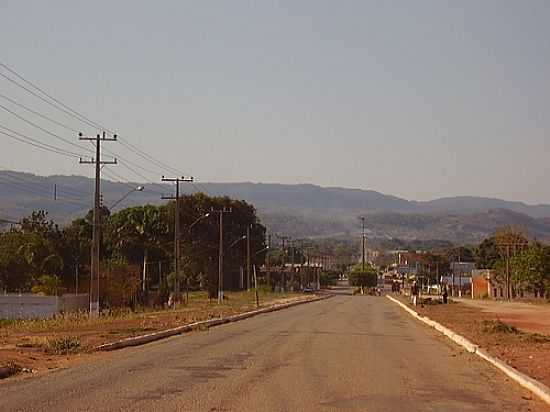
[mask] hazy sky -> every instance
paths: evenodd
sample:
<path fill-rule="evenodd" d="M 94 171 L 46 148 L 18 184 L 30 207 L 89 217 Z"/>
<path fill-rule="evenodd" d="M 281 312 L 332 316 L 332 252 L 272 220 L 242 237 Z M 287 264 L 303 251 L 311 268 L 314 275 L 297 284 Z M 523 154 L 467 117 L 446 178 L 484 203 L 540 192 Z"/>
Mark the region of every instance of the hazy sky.
<path fill-rule="evenodd" d="M 1 1 L 0 12 L 0 60 L 66 103 L 108 127 L 154 156 L 204 181 L 238 181 L 304 183 L 372 189 L 412 199 L 471 194 L 550 204 L 550 1 L 455 1 L 202 1 Z M 77 161 L 38 150 L 1 136 L 0 166 L 44 174 L 64 173 L 92 175 L 90 167 L 78 165 Z M 2 94 L 84 132 L 97 132 L 42 103 L 0 76 L 0 90 Z M 66 149 L 75 149 L 26 124 L 0 108 L 0 124 Z M 76 134 L 49 123 L 0 99 L 0 103 L 51 131 L 76 142 Z M 118 144 L 108 143 L 108 148 L 140 164 L 140 159 Z M 157 182 L 161 172 L 156 166 L 144 163 L 148 178 Z M 140 180 L 122 165 L 111 169 L 130 180 Z"/>

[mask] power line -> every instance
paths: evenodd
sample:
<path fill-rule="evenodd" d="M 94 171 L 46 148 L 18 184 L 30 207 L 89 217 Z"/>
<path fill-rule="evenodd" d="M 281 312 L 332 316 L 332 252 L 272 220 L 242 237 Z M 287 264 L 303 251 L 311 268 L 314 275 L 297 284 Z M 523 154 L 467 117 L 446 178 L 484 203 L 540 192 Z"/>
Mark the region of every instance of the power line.
<path fill-rule="evenodd" d="M 34 187 L 29 184 L 24 184 L 20 182 L 15 182 L 5 178 L 11 176 L 0 175 L 0 180 L 4 180 L 4 184 L 7 184 L 12 187 L 21 191 L 33 194 L 39 196 L 39 198 L 43 200 L 54 201 L 54 200 L 51 196 L 53 192 L 51 192 L 46 189 L 39 187 Z M 88 205 L 81 200 L 74 198 L 64 196 L 62 197 L 58 197 L 58 200 L 62 200 L 68 203 L 73 203 L 81 205 Z"/>
<path fill-rule="evenodd" d="M 16 175 L 11 172 L 5 165 L 0 165 L 4 170 L 0 170 L 0 174 L 3 174 L 11 178 L 34 186 L 40 184 L 34 181 L 27 179 L 20 175 Z M 69 189 L 55 182 L 52 183 L 56 186 L 58 191 L 60 190 L 66 193 L 71 196 L 75 196 L 77 198 L 83 196 L 91 196 L 91 193 L 87 192 L 84 192 L 72 189 Z"/>
<path fill-rule="evenodd" d="M 42 143 L 30 138 L 26 138 L 30 140 L 26 140 L 8 133 L 4 132 L 0 130 L 0 133 L 15 140 L 35 147 L 40 149 L 61 155 L 72 158 L 79 158 L 79 156 L 72 153 L 48 144 Z M 0 127 L 5 128 L 1 126 Z"/>
<path fill-rule="evenodd" d="M 0 61 L 0 66 L 4 67 L 8 71 L 27 84 L 31 86 L 57 104 L 57 105 L 46 99 L 14 80 L 4 74 L 0 73 L 0 75 L 43 101 L 70 116 L 94 128 L 107 129 L 97 124 L 55 98 L 33 83 L 26 79 L 14 70 Z"/>
<path fill-rule="evenodd" d="M 13 99 L 5 95 L 0 93 L 0 97 L 19 107 L 24 109 L 33 114 L 51 122 L 69 131 L 73 132 L 78 133 L 79 131 L 67 125 L 49 117 L 20 103 Z"/>
<path fill-rule="evenodd" d="M 78 196 L 90 196 L 90 193 L 77 192 L 69 190 L 61 186 L 54 182 L 53 184 L 59 192 L 60 189 L 68 194 L 70 196 L 61 196 L 69 199 L 80 200 Z M 14 175 L 8 171 L 4 171 L 3 175 L 10 178 L 24 183 L 30 187 L 34 186 L 35 188 L 38 184 L 38 183 L 28 180 L 20 176 Z M 36 190 L 42 190 L 48 193 L 52 193 L 47 189 L 45 189 L 40 186 Z"/>
<path fill-rule="evenodd" d="M 50 131 L 31 121 L 18 114 L 1 104 L 0 103 L 0 107 L 14 116 L 28 124 L 29 124 L 53 137 L 66 143 L 81 150 L 87 151 L 93 153 L 93 151 L 77 144 Z"/>
<path fill-rule="evenodd" d="M 1 76 L 53 107 L 83 123 L 94 128 L 105 130 L 109 135 L 114 135 L 113 131 L 99 123 L 92 120 L 48 93 L 44 90 L 1 61 L 0 66 L 8 71 L 19 79 L 39 92 L 48 98 L 47 99 L 15 80 L 4 74 L 0 73 Z M 118 140 L 125 148 L 149 163 L 173 173 L 186 175 L 186 173 L 171 166 L 164 162 L 153 157 L 125 139 L 118 136 Z M 71 131 L 76 132 L 76 130 L 66 125 L 27 107 L 8 98 L 13 103 L 36 115 L 41 117 Z M 32 123 L 29 124 L 39 128 L 54 137 L 59 138 L 67 143 L 67 141 L 54 133 L 52 133 Z M 119 156 L 116 152 L 111 152 L 106 150 L 106 152 L 121 159 L 127 163 L 136 165 L 132 162 Z M 202 191 L 212 196 L 205 187 L 196 183 L 192 187 L 197 187 Z M 157 173 L 146 169 L 140 165 L 139 167 L 153 174 Z M 71 142 L 71 145 L 81 148 L 81 147 Z M 20 119 L 28 123 L 27 119 Z"/>
<path fill-rule="evenodd" d="M 54 97 L 35 84 L 25 78 L 17 72 L 0 61 L 0 65 L 21 80 L 49 98 L 50 100 L 46 99 L 15 80 L 4 74 L 0 73 L 1 76 L 25 90 L 46 103 L 83 123 L 93 127 L 107 131 L 112 136 L 114 132 L 108 128 L 88 118 L 84 115 Z M 121 143 L 130 150 L 144 159 L 172 172 L 181 173 L 183 171 L 179 171 L 163 162 L 154 158 L 124 139 Z M 55 105 L 52 101 L 56 103 Z"/>

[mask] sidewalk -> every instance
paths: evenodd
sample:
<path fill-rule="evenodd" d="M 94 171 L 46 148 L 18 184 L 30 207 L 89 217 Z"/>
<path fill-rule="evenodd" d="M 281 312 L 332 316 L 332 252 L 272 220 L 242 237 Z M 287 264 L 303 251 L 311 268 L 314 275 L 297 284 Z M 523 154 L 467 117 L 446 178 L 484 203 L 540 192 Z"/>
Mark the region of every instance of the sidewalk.
<path fill-rule="evenodd" d="M 521 302 L 515 302 L 487 300 L 476 300 L 460 298 L 452 298 L 454 301 L 459 302 L 468 306 L 480 309 L 482 312 L 496 315 L 502 321 L 524 331 L 529 332 L 550 335 L 550 304 L 533 304 Z"/>

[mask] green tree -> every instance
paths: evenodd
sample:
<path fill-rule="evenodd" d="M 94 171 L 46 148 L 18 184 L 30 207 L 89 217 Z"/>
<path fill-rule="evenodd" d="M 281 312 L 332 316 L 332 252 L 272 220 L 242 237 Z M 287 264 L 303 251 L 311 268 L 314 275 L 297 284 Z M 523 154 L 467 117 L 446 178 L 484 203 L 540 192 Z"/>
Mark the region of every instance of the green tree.
<path fill-rule="evenodd" d="M 475 250 L 475 258 L 476 266 L 481 269 L 494 269 L 496 264 L 501 258 L 501 257 L 495 236 L 493 236 L 483 240 L 479 246 Z"/>
<path fill-rule="evenodd" d="M 351 271 L 348 273 L 348 277 L 350 285 L 363 288 L 366 287 L 376 287 L 377 283 L 377 271 L 373 266 L 369 264 L 365 266 L 365 270 L 363 271 L 361 263 L 353 267 Z"/>
<path fill-rule="evenodd" d="M 511 279 L 515 286 L 515 290 L 527 290 L 532 292 L 539 296 L 543 297 L 550 281 L 549 272 L 550 268 L 549 249 L 537 242 L 524 249 L 511 259 L 512 276 Z"/>
<path fill-rule="evenodd" d="M 139 256 L 142 260 L 143 275 L 141 279 L 146 280 L 147 266 L 149 262 L 149 256 L 151 252 L 159 250 L 161 240 L 165 239 L 169 228 L 162 218 L 160 208 L 150 205 L 134 207 L 125 209 L 111 216 L 109 220 L 109 235 L 114 247 L 121 256 L 127 259 L 131 262 L 136 262 Z"/>

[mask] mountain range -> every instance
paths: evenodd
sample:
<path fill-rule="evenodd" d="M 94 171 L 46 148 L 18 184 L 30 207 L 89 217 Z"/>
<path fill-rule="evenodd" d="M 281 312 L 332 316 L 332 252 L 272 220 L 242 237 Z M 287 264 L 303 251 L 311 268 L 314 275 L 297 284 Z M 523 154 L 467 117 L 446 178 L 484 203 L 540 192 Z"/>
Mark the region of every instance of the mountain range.
<path fill-rule="evenodd" d="M 245 200 L 255 205 L 262 220 L 271 231 L 289 234 L 294 237 L 346 237 L 357 236 L 360 228 L 358 216 L 365 215 L 368 236 L 372 238 L 429 239 L 447 240 L 456 243 L 474 243 L 493 233 L 497 228 L 506 225 L 516 225 L 532 236 L 544 240 L 550 240 L 550 205 L 531 205 L 521 202 L 470 196 L 450 197 L 427 201 L 408 200 L 370 190 L 325 187 L 309 184 L 221 183 L 181 183 L 181 191 L 186 194 L 201 191 L 210 195 L 231 197 Z M 5 170 L 0 172 L 0 218 L 13 220 L 29 214 L 36 209 L 45 209 L 51 218 L 62 223 L 83 215 L 89 210 L 93 202 L 93 179 L 81 176 L 44 176 Z M 173 186 L 160 183 L 125 183 L 102 180 L 102 191 L 104 204 L 109 207 L 115 203 L 117 208 L 148 203 L 161 204 L 161 194 L 173 195 Z M 144 191 L 131 192 L 139 186 L 144 186 Z M 127 195 L 119 204 L 117 201 Z"/>

